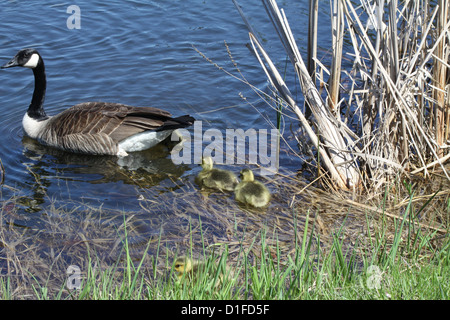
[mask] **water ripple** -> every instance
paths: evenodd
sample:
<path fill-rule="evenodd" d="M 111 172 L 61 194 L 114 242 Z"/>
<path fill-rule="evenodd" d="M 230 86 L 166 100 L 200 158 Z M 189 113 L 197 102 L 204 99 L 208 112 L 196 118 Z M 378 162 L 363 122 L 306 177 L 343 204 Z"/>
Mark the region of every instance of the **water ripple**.
<path fill-rule="evenodd" d="M 81 0 L 76 2 L 81 10 L 81 29 L 68 29 L 66 25 L 68 4 L 49 5 L 35 0 L 3 2 L 0 16 L 0 64 L 6 63 L 22 47 L 36 47 L 44 57 L 47 75 L 46 113 L 53 115 L 77 103 L 88 101 L 108 101 L 143 106 L 153 106 L 166 109 L 175 115 L 190 114 L 204 122 L 204 129 L 215 128 L 222 130 L 239 127 L 268 128 L 267 121 L 240 99 L 239 92 L 251 98 L 251 89 L 205 61 L 192 47 L 193 44 L 214 61 L 231 72 L 235 72 L 224 45 L 226 40 L 234 57 L 249 81 L 264 90 L 266 86 L 266 80 L 256 60 L 244 45 L 248 40 L 247 31 L 231 1 L 172 1 L 168 2 L 135 0 L 122 1 L 114 0 L 106 2 Z M 182 177 L 189 180 L 199 167 L 195 165 L 175 166 L 171 161 L 167 148 L 140 154 L 126 166 L 120 166 L 111 158 L 76 156 L 41 146 L 23 135 L 21 121 L 32 96 L 33 80 L 31 70 L 14 68 L 0 71 L 0 91 L 1 103 L 0 134 L 2 138 L 0 156 L 6 171 L 5 184 L 17 188 L 19 195 L 31 201 L 22 201 L 29 211 L 35 211 L 52 201 L 76 200 L 114 207 L 135 208 L 139 206 L 136 200 L 140 190 L 147 188 L 171 188 L 174 184 L 171 179 Z M 254 10 L 251 21 L 269 43 L 277 43 L 269 46 L 273 59 L 284 62 L 285 56 L 263 10 Z M 285 1 L 284 8 L 294 8 L 294 13 L 302 12 L 301 4 L 296 1 Z M 276 119 L 273 111 L 260 104 L 263 111 L 271 120 Z M 259 0 L 250 0 L 247 8 L 259 6 Z M 137 170 L 137 163 L 141 164 L 144 169 Z M 3 197 L 12 196 L 4 190 Z"/>

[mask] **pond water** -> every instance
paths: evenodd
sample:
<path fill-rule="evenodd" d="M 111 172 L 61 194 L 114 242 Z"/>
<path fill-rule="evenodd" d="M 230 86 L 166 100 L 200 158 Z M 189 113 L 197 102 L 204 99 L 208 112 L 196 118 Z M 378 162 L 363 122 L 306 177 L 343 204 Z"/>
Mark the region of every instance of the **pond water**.
<path fill-rule="evenodd" d="M 205 60 L 194 48 L 231 73 L 238 74 L 227 52 L 225 41 L 235 62 L 248 81 L 258 89 L 268 92 L 266 78 L 257 60 L 246 47 L 248 40 L 247 30 L 232 1 L 207 0 L 183 1 L 78 1 L 74 2 L 40 1 L 0 1 L 0 65 L 8 62 L 20 48 L 32 47 L 37 49 L 44 58 L 47 75 L 46 113 L 53 115 L 77 103 L 89 101 L 107 101 L 139 106 L 151 106 L 164 109 L 176 116 L 189 114 L 201 123 L 201 133 L 213 128 L 225 134 L 226 129 L 271 129 L 277 114 L 247 86 Z M 66 206 L 69 202 L 129 212 L 141 211 L 140 197 L 151 193 L 155 202 L 162 194 L 167 198 L 180 183 L 191 183 L 201 167 L 196 163 L 175 164 L 167 146 L 161 145 L 147 151 L 134 154 L 121 166 L 114 157 L 76 155 L 44 147 L 23 135 L 21 120 L 30 102 L 34 86 L 32 71 L 22 68 L 0 70 L 0 137 L 0 158 L 5 170 L 1 196 L 4 203 L 14 196 L 17 209 L 14 225 L 18 228 L 39 227 L 37 223 L 49 206 Z M 242 0 L 243 9 L 275 63 L 284 71 L 286 55 L 259 0 Z M 278 4 L 285 9 L 301 51 L 306 53 L 308 12 L 307 1 L 287 1 Z M 299 125 L 285 117 L 282 131 L 293 152 L 282 142 L 279 163 L 280 169 L 297 170 L 302 165 L 295 155 L 296 145 L 293 135 Z M 320 3 L 320 18 L 326 27 L 320 28 L 319 41 L 325 64 L 327 51 L 330 46 L 330 32 L 327 0 Z M 300 106 L 303 100 L 295 78 L 286 78 Z M 225 166 L 237 172 L 245 165 L 229 164 Z M 79 11 L 80 16 L 74 16 L 77 11 L 67 10 L 73 3 Z M 203 141 L 202 150 L 211 142 Z M 194 126 L 186 130 L 193 135 Z M 5 205 L 3 211 L 7 213 L 10 208 Z"/>
<path fill-rule="evenodd" d="M 247 31 L 232 1 L 172 1 L 163 3 L 151 1 L 111 1 L 106 4 L 94 1 L 78 1 L 79 25 L 75 25 L 74 11 L 67 10 L 70 4 L 32 2 L 2 1 L 0 32 L 0 57 L 4 65 L 20 48 L 33 47 L 39 50 L 46 64 L 47 88 L 45 107 L 48 114 L 53 115 L 77 103 L 88 101 L 118 102 L 131 105 L 160 107 L 176 115 L 190 114 L 202 123 L 200 130 L 217 129 L 225 135 L 225 129 L 271 129 L 264 116 L 275 123 L 275 112 L 256 96 L 247 85 L 236 80 L 207 62 L 194 50 L 193 45 L 210 59 L 232 73 L 236 73 L 224 44 L 225 40 L 236 62 L 249 82 L 262 90 L 266 90 L 266 79 L 256 59 L 245 46 L 248 41 Z M 5 184 L 16 188 L 19 196 L 28 197 L 30 209 L 35 212 L 46 200 L 43 195 L 58 200 L 68 198 L 132 210 L 136 207 L 136 185 L 129 179 L 127 169 L 143 168 L 153 177 L 143 184 L 147 188 L 164 186 L 168 174 L 188 178 L 198 172 L 199 164 L 175 165 L 167 148 L 162 148 L 133 155 L 133 165 L 117 166 L 114 158 L 75 155 L 43 147 L 23 135 L 21 120 L 31 99 L 35 81 L 29 69 L 15 68 L 0 71 L 1 120 L 0 133 L 3 139 L 0 149 L 1 159 L 5 168 Z M 253 25 L 259 32 L 273 58 L 282 68 L 286 57 L 259 1 L 245 1 L 244 8 Z M 305 46 L 307 15 L 306 2 L 284 1 L 281 5 L 293 18 L 291 22 L 301 46 Z M 300 165 L 282 153 L 279 166 L 294 169 Z M 240 92 L 257 108 L 260 114 L 240 97 Z M 290 121 L 286 119 L 284 131 L 288 139 Z M 204 141 L 202 150 L 209 144 Z M 9 193 L 4 190 L 3 198 Z"/>

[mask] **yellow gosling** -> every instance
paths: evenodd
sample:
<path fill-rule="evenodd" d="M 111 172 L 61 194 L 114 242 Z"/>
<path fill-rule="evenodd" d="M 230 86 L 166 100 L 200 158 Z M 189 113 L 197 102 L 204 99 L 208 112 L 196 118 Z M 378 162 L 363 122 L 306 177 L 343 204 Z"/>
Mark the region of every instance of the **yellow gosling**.
<path fill-rule="evenodd" d="M 177 273 L 178 281 L 181 281 L 183 277 L 189 281 L 197 281 L 199 273 L 206 270 L 206 266 L 205 262 L 200 260 L 194 259 L 185 256 L 181 256 L 176 259 L 174 264 L 174 268 Z M 218 266 L 214 263 L 208 271 L 209 274 L 214 275 L 218 270 Z M 223 273 L 221 272 L 218 277 L 218 281 L 215 285 L 217 286 L 223 282 Z M 227 267 L 227 273 L 229 271 Z"/>
<path fill-rule="evenodd" d="M 198 261 L 200 260 L 192 259 L 186 256 L 182 256 L 177 258 L 174 264 L 174 268 L 177 273 L 178 280 L 182 280 L 181 279 L 185 273 L 187 275 L 184 277 L 192 278 L 192 276 L 204 265 Z"/>
<path fill-rule="evenodd" d="M 240 171 L 241 175 L 241 182 L 236 186 L 235 190 L 235 194 L 236 200 L 244 204 L 252 206 L 258 208 L 267 206 L 270 200 L 271 196 L 270 192 L 264 184 L 256 180 L 255 182 L 253 172 L 249 169 L 244 169 Z"/>
<path fill-rule="evenodd" d="M 239 182 L 236 175 L 232 172 L 227 170 L 213 168 L 213 161 L 211 157 L 207 157 L 202 159 L 202 166 L 203 170 L 197 175 L 196 179 L 196 183 L 201 187 L 205 187 L 222 191 L 233 191 L 238 183 Z"/>

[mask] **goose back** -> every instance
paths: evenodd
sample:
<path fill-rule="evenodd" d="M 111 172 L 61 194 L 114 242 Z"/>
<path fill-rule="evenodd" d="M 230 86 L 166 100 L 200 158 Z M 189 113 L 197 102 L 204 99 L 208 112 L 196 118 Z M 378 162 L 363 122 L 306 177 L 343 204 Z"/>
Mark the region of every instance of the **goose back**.
<path fill-rule="evenodd" d="M 172 119 L 170 113 L 160 109 L 149 107 L 135 107 L 117 103 L 95 102 L 86 102 L 74 106 L 49 119 L 47 123 L 37 135 L 36 138 L 43 143 L 69 151 L 82 153 L 97 154 L 117 155 L 119 151 L 119 143 L 130 137 L 145 131 L 155 131 L 168 130 L 192 125 L 193 117 L 187 116 Z"/>

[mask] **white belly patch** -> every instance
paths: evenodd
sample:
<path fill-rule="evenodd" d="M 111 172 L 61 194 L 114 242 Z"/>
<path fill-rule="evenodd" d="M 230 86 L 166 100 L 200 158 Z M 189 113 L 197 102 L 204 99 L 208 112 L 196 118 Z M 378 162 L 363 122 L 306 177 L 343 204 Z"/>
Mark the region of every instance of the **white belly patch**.
<path fill-rule="evenodd" d="M 143 132 L 135 135 L 123 140 L 119 144 L 119 155 L 127 152 L 131 152 L 142 151 L 151 148 L 165 139 L 172 133 L 172 130 L 164 130 L 166 131 L 150 132 Z"/>

